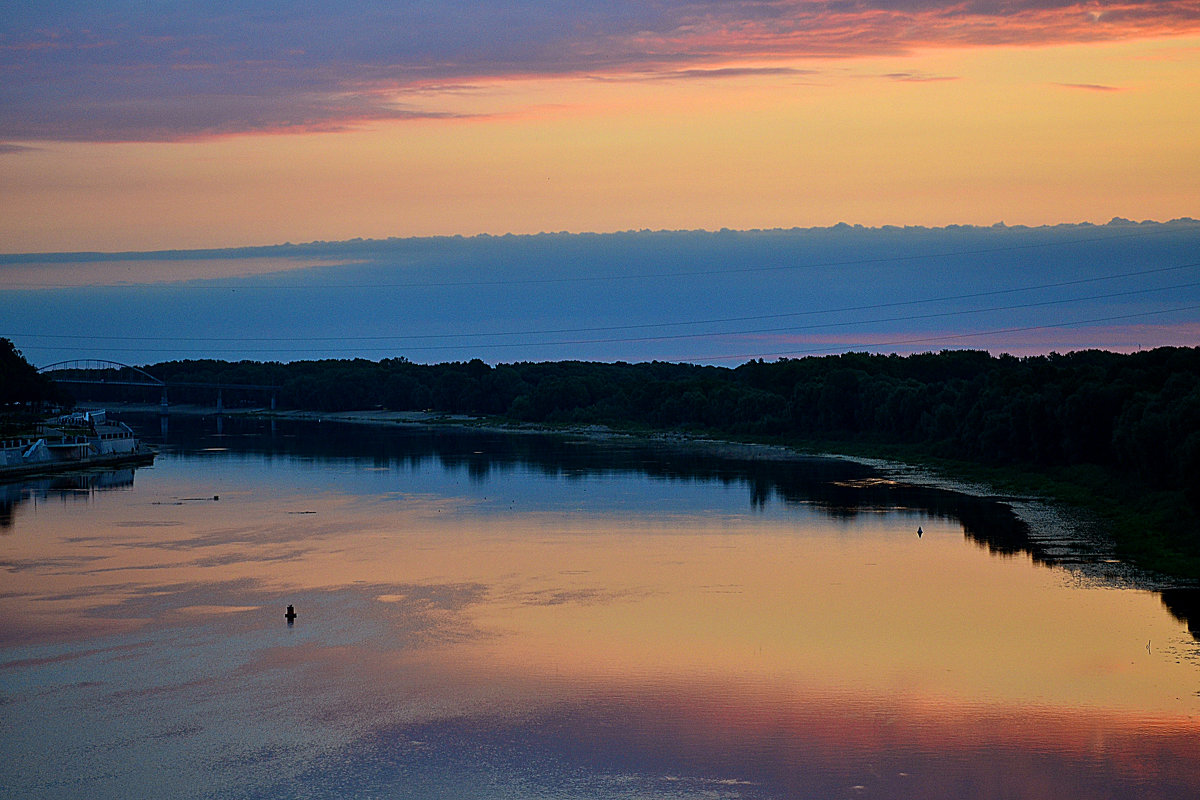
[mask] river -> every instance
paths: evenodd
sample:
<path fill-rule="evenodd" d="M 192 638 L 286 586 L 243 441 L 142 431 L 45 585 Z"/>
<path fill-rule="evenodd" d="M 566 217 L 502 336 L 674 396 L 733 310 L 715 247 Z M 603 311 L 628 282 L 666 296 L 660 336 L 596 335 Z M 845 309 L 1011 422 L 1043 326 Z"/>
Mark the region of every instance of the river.
<path fill-rule="evenodd" d="M 626 440 L 227 418 L 174 417 L 161 433 L 156 417 L 125 417 L 162 449 L 154 466 L 0 486 L 0 785 L 5 796 L 27 798 L 869 798 L 1183 798 L 1200 793 L 1200 663 L 1194 590 L 1161 591 L 1093 560 L 1056 557 L 1004 503 L 890 481 L 865 465 L 829 459 L 723 459 L 691 449 Z"/>

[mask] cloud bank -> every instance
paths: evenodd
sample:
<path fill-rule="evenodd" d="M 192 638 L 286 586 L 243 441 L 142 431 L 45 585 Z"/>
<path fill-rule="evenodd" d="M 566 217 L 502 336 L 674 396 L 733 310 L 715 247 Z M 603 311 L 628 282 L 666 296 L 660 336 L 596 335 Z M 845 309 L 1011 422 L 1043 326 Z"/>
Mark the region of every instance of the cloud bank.
<path fill-rule="evenodd" d="M 719 363 L 854 350 L 914 352 L 964 347 L 1023 353 L 1103 347 L 1122 349 L 1197 342 L 1200 301 L 1200 222 L 1191 219 L 1161 224 L 1117 220 L 1105 226 L 896 228 L 836 227 L 788 230 L 452 237 L 346 241 L 221 250 L 120 254 L 0 255 L 0 329 L 37 365 L 72 358 L 109 358 L 129 364 L 202 357 L 288 361 L 307 358 L 399 358 L 429 363 L 480 358 L 491 363 L 572 359 Z M 23 276 L 36 266 L 49 283 L 31 286 Z M 91 286 L 63 279 L 63 273 L 91 274 Z"/>
<path fill-rule="evenodd" d="M 448 84 L 463 85 L 534 76 L 586 76 L 676 79 L 739 77 L 747 74 L 739 61 L 904 54 L 921 48 L 1060 44 L 1181 35 L 1200 32 L 1200 0 L 1103 0 L 1083 3 L 1054 0 L 980 0 L 952 3 L 930 0 L 747 0 L 736 2 L 614 0 L 610 3 L 476 0 L 452 4 L 335 3 L 329 0 L 255 2 L 213 5 L 169 4 L 148 12 L 145 5 L 127 0 L 88 3 L 59 1 L 12 4 L 0 25 L 0 141 L 174 141 L 254 132 L 337 131 L 375 121 L 454 117 L 434 105 L 428 90 Z"/>

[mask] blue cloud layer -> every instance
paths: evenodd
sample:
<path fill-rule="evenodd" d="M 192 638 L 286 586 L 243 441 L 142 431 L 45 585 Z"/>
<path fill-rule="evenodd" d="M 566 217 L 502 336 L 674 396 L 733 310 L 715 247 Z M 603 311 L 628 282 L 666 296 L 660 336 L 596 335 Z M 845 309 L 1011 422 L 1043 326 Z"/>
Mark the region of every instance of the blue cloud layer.
<path fill-rule="evenodd" d="M 30 262 L 30 257 L 0 255 L 0 336 L 10 337 L 35 364 L 95 356 L 138 364 L 192 356 L 281 361 L 322 357 L 407 357 L 414 361 L 669 360 L 736 363 L 752 357 L 867 349 L 904 352 L 972 347 L 1023 352 L 1181 343 L 1163 336 L 1200 335 L 1200 222 L 1182 221 L 1166 224 L 1067 225 L 1041 228 L 835 228 L 745 232 L 660 232 L 381 240 L 142 255 L 148 261 L 287 257 L 342 261 L 341 265 L 202 282 L 4 292 L 4 272 Z M 38 262 L 86 262 L 100 272 L 105 255 L 36 256 Z M 981 332 L 1033 327 L 1019 335 L 980 336 Z M 124 257 L 131 272 L 138 257 Z"/>

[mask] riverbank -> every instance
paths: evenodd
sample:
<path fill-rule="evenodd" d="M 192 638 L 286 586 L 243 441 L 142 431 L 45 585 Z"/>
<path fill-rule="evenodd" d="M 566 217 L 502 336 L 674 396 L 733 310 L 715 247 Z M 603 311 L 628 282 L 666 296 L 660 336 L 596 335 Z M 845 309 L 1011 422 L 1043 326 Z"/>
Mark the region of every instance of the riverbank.
<path fill-rule="evenodd" d="M 917 448 L 892 445 L 843 442 L 828 446 L 846 457 L 865 456 L 889 463 L 900 463 L 918 472 L 929 472 L 949 487 L 961 483 L 970 494 L 972 486 L 982 486 L 1001 497 L 1038 499 L 1065 511 L 1079 521 L 1078 532 L 1083 539 L 1108 541 L 1112 559 L 1135 566 L 1147 574 L 1164 576 L 1193 585 L 1200 584 L 1200 520 L 1181 491 L 1148 486 L 1116 472 L 1093 464 L 1050 467 L 1038 465 L 993 466 L 944 458 Z"/>

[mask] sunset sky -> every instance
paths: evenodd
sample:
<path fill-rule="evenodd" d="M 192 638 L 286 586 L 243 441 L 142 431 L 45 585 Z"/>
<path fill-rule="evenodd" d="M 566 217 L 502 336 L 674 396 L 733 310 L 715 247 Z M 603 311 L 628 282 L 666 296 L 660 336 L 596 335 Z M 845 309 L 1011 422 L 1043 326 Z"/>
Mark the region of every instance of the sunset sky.
<path fill-rule="evenodd" d="M 173 357 L 412 356 L 419 359 L 653 358 L 718 361 L 863 347 L 907 351 L 969 345 L 1018 352 L 1196 343 L 1200 225 L 1100 230 L 1112 218 L 1165 221 L 1200 216 L 1200 0 L 1068 3 L 1055 0 L 853 0 L 369 3 L 288 0 L 250 3 L 24 2 L 5 9 L 0 26 L 0 330 L 39 363 L 84 355 L 148 361 Z M 503 234 L 747 230 L 804 229 L 729 242 L 679 236 L 504 241 Z M 44 259 L 13 254 L 183 250 L 234 247 L 219 254 Z M 260 245 L 361 239 L 398 239 L 362 254 L 355 244 L 302 252 L 249 250 Z M 882 226 L 929 226 L 942 234 L 886 232 Z M 899 299 L 901 311 L 864 311 Z M 758 317 L 793 323 L 761 330 Z M 970 236 L 944 226 L 979 226 Z M 983 292 L 995 300 L 952 300 Z"/>
<path fill-rule="evenodd" d="M 9 4 L 0 28 L 0 252 L 28 252 L 213 247 L 366 237 L 525 232 L 907 224 L 1038 224 L 1196 216 L 1200 183 L 1200 0 L 1073 3 L 1056 0 L 925 0 L 570 2 L 336 3 L 323 0 L 206 4 L 36 1 Z"/>

